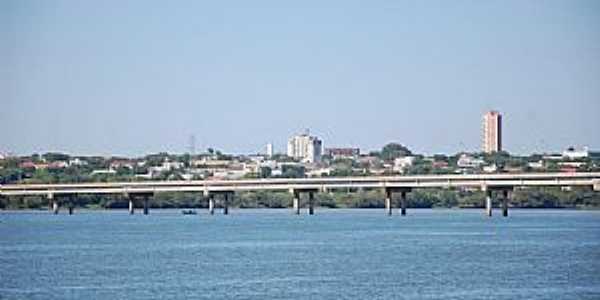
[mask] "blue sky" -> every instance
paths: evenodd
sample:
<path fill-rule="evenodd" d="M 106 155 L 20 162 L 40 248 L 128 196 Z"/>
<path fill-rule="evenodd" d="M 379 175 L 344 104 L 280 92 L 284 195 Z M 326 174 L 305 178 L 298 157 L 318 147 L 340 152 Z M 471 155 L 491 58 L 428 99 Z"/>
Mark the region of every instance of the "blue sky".
<path fill-rule="evenodd" d="M 198 149 L 213 147 L 234 153 L 262 152 L 266 143 L 273 142 L 277 151 L 283 151 L 288 137 L 307 128 L 324 140 L 324 146 L 357 146 L 365 150 L 377 149 L 393 140 L 421 153 L 445 153 L 479 150 L 481 137 L 481 115 L 491 108 L 504 113 L 505 150 L 516 153 L 560 150 L 571 145 L 600 149 L 600 1 L 137 1 L 6 1 L 0 3 L 0 151 L 23 153 L 61 151 L 77 154 L 139 155 L 158 151 L 187 152 L 190 136 L 195 135 Z"/>

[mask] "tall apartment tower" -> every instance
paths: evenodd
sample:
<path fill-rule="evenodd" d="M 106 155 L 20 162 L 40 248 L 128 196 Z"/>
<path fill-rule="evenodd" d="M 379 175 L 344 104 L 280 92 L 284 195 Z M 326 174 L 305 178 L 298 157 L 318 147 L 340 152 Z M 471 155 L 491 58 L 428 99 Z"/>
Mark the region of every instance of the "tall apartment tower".
<path fill-rule="evenodd" d="M 271 157 L 272 157 L 274 153 L 273 149 L 273 145 L 272 143 L 268 143 L 266 146 L 266 156 L 270 158 Z"/>
<path fill-rule="evenodd" d="M 320 162 L 322 154 L 322 141 L 316 137 L 308 135 L 307 133 L 294 136 L 289 139 L 287 149 L 287 155 L 293 158 L 302 160 L 304 162 L 311 163 Z"/>
<path fill-rule="evenodd" d="M 482 150 L 486 153 L 490 153 L 502 151 L 502 118 L 501 114 L 497 111 L 490 111 L 483 115 L 483 133 Z"/>

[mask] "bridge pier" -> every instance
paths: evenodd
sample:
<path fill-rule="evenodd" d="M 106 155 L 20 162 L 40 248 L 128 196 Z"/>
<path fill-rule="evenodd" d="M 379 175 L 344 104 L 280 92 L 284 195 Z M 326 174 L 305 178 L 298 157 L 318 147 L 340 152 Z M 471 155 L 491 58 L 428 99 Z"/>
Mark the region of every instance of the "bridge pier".
<path fill-rule="evenodd" d="M 48 204 L 48 211 L 51 212 L 53 211 L 53 205 L 54 199 L 54 195 L 50 193 L 51 194 L 47 194 Z"/>
<path fill-rule="evenodd" d="M 296 190 L 292 190 L 293 198 L 293 214 L 299 215 L 300 213 L 300 193 L 297 191 Z"/>
<path fill-rule="evenodd" d="M 225 193 L 224 195 L 223 212 L 224 215 L 228 215 L 229 211 L 229 193 Z"/>
<path fill-rule="evenodd" d="M 209 214 L 212 215 L 214 214 L 214 210 L 215 204 L 214 195 L 212 194 L 209 195 L 208 206 Z"/>
<path fill-rule="evenodd" d="M 503 213 L 503 217 L 508 217 L 508 202 L 511 200 L 512 196 L 512 191 L 506 190 L 504 190 L 503 193 L 502 209 Z"/>
<path fill-rule="evenodd" d="M 68 214 L 71 215 L 74 213 L 74 209 L 75 203 L 77 199 L 76 195 L 74 194 L 72 195 L 70 195 L 68 199 Z"/>
<path fill-rule="evenodd" d="M 391 189 L 386 189 L 385 192 L 385 209 L 388 216 L 391 216 L 392 214 L 392 198 L 393 194 Z"/>
<path fill-rule="evenodd" d="M 148 215 L 149 211 L 148 199 L 149 197 L 145 195 L 144 194 L 143 201 L 143 213 L 144 215 Z"/>
<path fill-rule="evenodd" d="M 292 195 L 293 195 L 292 204 L 292 210 L 293 214 L 299 215 L 300 213 L 300 201 L 301 193 L 308 193 L 308 214 L 313 216 L 314 212 L 314 206 L 315 204 L 314 193 L 319 191 L 319 189 L 296 189 L 290 188 L 289 190 Z"/>
<path fill-rule="evenodd" d="M 402 191 L 401 194 L 401 215 L 404 216 L 406 215 L 406 199 L 407 193 L 406 191 Z"/>
<path fill-rule="evenodd" d="M 134 201 L 130 196 L 129 200 L 129 204 L 128 209 L 130 215 L 133 215 L 135 211 Z"/>
<path fill-rule="evenodd" d="M 308 213 L 309 215 L 313 215 L 314 213 L 314 193 L 313 191 L 309 191 L 309 202 Z"/>
<path fill-rule="evenodd" d="M 52 202 L 52 209 L 54 214 L 58 214 L 59 212 L 59 204 L 57 200 L 53 199 Z"/>
<path fill-rule="evenodd" d="M 491 217 L 492 215 L 492 191 L 490 190 L 486 190 L 485 208 L 487 217 Z"/>
<path fill-rule="evenodd" d="M 400 192 L 401 196 L 400 201 L 400 214 L 403 216 L 407 215 L 406 214 L 406 208 L 407 204 L 406 201 L 407 193 L 411 191 L 411 188 L 405 187 L 398 187 L 394 188 L 385 188 L 385 208 L 386 214 L 390 216 L 392 215 L 393 207 L 393 196 L 394 192 Z"/>
<path fill-rule="evenodd" d="M 68 214 L 71 215 L 73 214 L 74 206 L 74 198 L 76 197 L 72 196 L 69 198 L 68 209 Z"/>

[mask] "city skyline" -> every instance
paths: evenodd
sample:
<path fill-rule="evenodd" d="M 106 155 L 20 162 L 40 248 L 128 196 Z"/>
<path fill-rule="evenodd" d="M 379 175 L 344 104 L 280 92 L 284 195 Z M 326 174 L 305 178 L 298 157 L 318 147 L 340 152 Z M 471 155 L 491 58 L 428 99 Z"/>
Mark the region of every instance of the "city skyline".
<path fill-rule="evenodd" d="M 198 154 L 207 153 L 208 149 L 213 149 L 236 155 L 253 154 L 264 154 L 268 156 L 274 154 L 289 154 L 289 148 L 290 138 L 293 139 L 298 136 L 310 136 L 317 139 L 321 136 L 315 134 L 311 136 L 309 129 L 305 128 L 304 131 L 294 133 L 281 142 L 282 146 L 277 147 L 278 142 L 267 142 L 256 150 L 244 151 L 230 151 L 227 149 L 216 147 L 213 145 L 201 145 L 198 149 L 196 146 L 196 135 L 193 134 L 188 136 L 188 140 L 186 145 L 182 145 L 180 150 L 171 150 L 149 151 L 131 154 L 109 153 L 78 153 L 67 150 L 44 150 L 21 153 L 17 153 L 9 150 L 0 149 L 0 154 L 27 155 L 34 154 L 51 153 L 53 152 L 87 156 L 99 155 L 106 156 L 118 156 L 135 157 L 164 152 L 178 154 L 188 153 L 191 154 Z M 352 144 L 333 144 L 323 143 L 323 140 L 318 140 L 321 145 L 321 151 L 325 151 L 328 148 L 356 148 L 364 154 L 374 151 L 379 151 L 384 144 L 395 143 L 399 143 L 411 149 L 411 145 L 403 143 L 398 140 L 390 140 L 381 143 L 381 145 L 370 148 L 365 148 L 360 145 Z M 490 151 L 486 151 L 486 130 L 484 127 L 483 133 L 479 132 L 479 138 L 484 141 L 475 147 L 475 149 L 460 149 L 455 152 L 427 151 L 415 152 L 429 155 L 438 154 L 452 155 L 462 153 L 472 153 L 485 152 L 490 153 Z M 559 153 L 568 148 L 597 150 L 585 144 L 569 144 L 560 149 L 556 149 L 527 152 L 512 152 L 500 146 L 500 150 L 508 153 L 525 155 L 530 154 L 542 154 Z M 483 124 L 485 128 L 486 118 L 489 114 L 497 114 L 501 119 L 504 115 L 500 112 L 495 110 L 491 110 L 484 113 Z M 499 139 L 500 145 L 504 144 L 504 133 Z M 499 126 L 503 132 L 504 123 L 500 121 Z"/>
<path fill-rule="evenodd" d="M 502 112 L 505 119 L 503 148 L 510 153 L 558 152 L 570 146 L 600 149 L 600 120 L 596 115 L 600 108 L 600 38 L 598 34 L 600 4 L 593 1 L 547 2 L 542 5 L 534 1 L 438 2 L 433 6 L 411 1 L 365 5 L 345 2 L 284 4 L 280 3 L 227 5 L 215 3 L 166 6 L 159 3 L 133 1 L 118 5 L 114 2 L 86 4 L 68 0 L 40 4 L 23 0 L 0 2 L 0 18 L 7 26 L 0 26 L 0 36 L 9 46 L 0 48 L 0 64 L 7 67 L 0 74 L 0 151 L 24 154 L 58 151 L 86 155 L 117 155 L 134 156 L 165 151 L 179 153 L 188 152 L 189 136 L 194 135 L 197 149 L 216 148 L 231 153 L 260 153 L 268 142 L 274 144 L 276 152 L 284 152 L 287 139 L 307 127 L 329 147 L 359 147 L 365 151 L 374 150 L 389 142 L 399 142 L 420 153 L 454 153 L 481 149 L 481 113 L 494 109 Z"/>

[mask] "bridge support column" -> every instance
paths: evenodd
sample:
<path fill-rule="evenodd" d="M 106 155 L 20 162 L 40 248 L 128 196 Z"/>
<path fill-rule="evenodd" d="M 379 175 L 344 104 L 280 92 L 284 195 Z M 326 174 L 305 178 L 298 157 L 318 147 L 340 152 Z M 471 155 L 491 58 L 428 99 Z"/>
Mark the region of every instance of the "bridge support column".
<path fill-rule="evenodd" d="M 492 191 L 490 190 L 486 190 L 486 196 L 485 203 L 486 215 L 489 217 L 493 216 L 492 215 Z"/>
<path fill-rule="evenodd" d="M 77 199 L 75 195 L 71 195 L 68 199 L 68 214 L 71 215 L 73 214 L 74 208 L 75 203 Z"/>
<path fill-rule="evenodd" d="M 392 196 L 393 194 L 391 189 L 385 189 L 385 210 L 387 215 L 390 216 L 392 215 Z"/>
<path fill-rule="evenodd" d="M 59 205 L 57 200 L 53 199 L 52 202 L 53 212 L 54 214 L 58 214 L 59 212 Z"/>
<path fill-rule="evenodd" d="M 209 214 L 212 215 L 214 214 L 214 208 L 215 206 L 214 195 L 212 194 L 209 195 L 208 206 Z"/>
<path fill-rule="evenodd" d="M 228 215 L 229 211 L 228 206 L 229 208 L 229 193 L 225 193 L 224 195 L 223 212 L 224 215 Z"/>
<path fill-rule="evenodd" d="M 48 203 L 48 210 L 49 212 L 53 211 L 53 206 L 54 196 L 53 194 L 49 194 L 47 195 Z"/>
<path fill-rule="evenodd" d="M 133 215 L 135 211 L 134 201 L 130 196 L 129 203 L 129 208 L 128 208 L 130 216 L 131 215 Z"/>
<path fill-rule="evenodd" d="M 148 215 L 149 211 L 148 200 L 149 197 L 148 196 L 144 196 L 143 203 L 144 201 L 143 206 L 143 213 L 144 215 Z"/>
<path fill-rule="evenodd" d="M 401 215 L 404 216 L 406 215 L 406 199 L 407 193 L 406 191 L 402 191 L 401 194 Z"/>
<path fill-rule="evenodd" d="M 510 201 L 511 195 L 512 193 L 508 190 L 504 190 L 503 192 L 502 209 L 503 213 L 503 217 L 508 217 L 508 202 Z"/>
<path fill-rule="evenodd" d="M 309 194 L 309 202 L 308 213 L 309 215 L 313 215 L 314 213 L 314 192 L 310 191 Z"/>
<path fill-rule="evenodd" d="M 299 215 L 300 213 L 300 193 L 297 191 L 293 190 L 292 192 L 293 196 L 293 214 Z"/>

